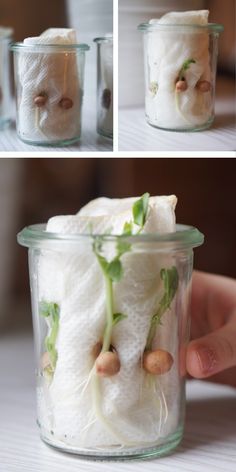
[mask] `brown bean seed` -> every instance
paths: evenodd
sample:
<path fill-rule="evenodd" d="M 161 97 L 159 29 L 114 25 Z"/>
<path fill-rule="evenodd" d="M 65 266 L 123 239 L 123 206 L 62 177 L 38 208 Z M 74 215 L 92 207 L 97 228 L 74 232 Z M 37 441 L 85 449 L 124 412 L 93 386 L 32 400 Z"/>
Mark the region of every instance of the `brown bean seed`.
<path fill-rule="evenodd" d="M 156 349 L 158 350 L 152 351 L 148 350 L 144 352 L 143 359 L 143 366 L 145 370 L 151 374 L 161 375 L 162 374 L 167 372 L 171 369 L 173 362 L 173 358 L 171 354 L 167 351 L 160 349 Z"/>
<path fill-rule="evenodd" d="M 68 97 L 64 97 L 60 100 L 59 105 L 60 107 L 64 109 L 69 109 L 73 107 L 73 101 Z"/>
<path fill-rule="evenodd" d="M 100 353 L 96 361 L 96 368 L 97 374 L 103 377 L 113 376 L 114 375 L 118 373 L 120 369 L 120 363 L 118 355 L 116 352 L 112 352 L 108 351 L 106 352 Z"/>
<path fill-rule="evenodd" d="M 46 94 L 43 93 L 34 98 L 34 104 L 38 107 L 43 107 L 46 103 L 48 98 Z"/>
<path fill-rule="evenodd" d="M 178 82 L 177 80 L 176 87 L 176 91 L 179 92 L 183 92 L 187 90 L 188 86 L 187 87 L 187 82 L 184 80 L 179 80 Z"/>
<path fill-rule="evenodd" d="M 110 108 L 111 100 L 111 91 L 108 89 L 104 89 L 102 95 L 102 105 L 105 109 L 109 109 Z"/>
<path fill-rule="evenodd" d="M 210 91 L 211 90 L 211 86 L 210 82 L 209 82 L 205 80 L 201 81 L 200 80 L 197 84 L 197 89 L 202 92 L 205 93 Z"/>

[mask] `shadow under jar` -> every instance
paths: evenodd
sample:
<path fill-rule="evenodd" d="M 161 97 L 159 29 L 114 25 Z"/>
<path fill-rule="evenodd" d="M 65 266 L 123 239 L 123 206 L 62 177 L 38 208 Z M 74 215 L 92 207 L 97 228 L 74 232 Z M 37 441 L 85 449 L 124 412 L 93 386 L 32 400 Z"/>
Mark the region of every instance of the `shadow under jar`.
<path fill-rule="evenodd" d="M 178 225 L 176 233 L 131 236 L 85 235 L 70 235 L 45 232 L 45 225 L 35 225 L 24 229 L 18 236 L 18 243 L 29 248 L 29 262 L 36 358 L 38 423 L 41 437 L 47 443 L 61 450 L 94 458 L 119 459 L 147 458 L 166 454 L 178 445 L 183 435 L 185 407 L 185 351 L 189 338 L 189 313 L 193 256 L 193 248 L 203 244 L 203 235 L 195 228 Z M 120 262 L 120 278 L 108 274 L 103 267 L 117 252 L 117 244 L 123 252 Z"/>
<path fill-rule="evenodd" d="M 0 129 L 4 128 L 10 123 L 11 119 L 11 92 L 10 69 L 10 62 L 9 45 L 12 39 L 13 29 L 0 27 Z"/>
<path fill-rule="evenodd" d="M 223 31 L 223 26 L 218 24 L 198 25 L 178 25 L 151 23 L 143 23 L 137 28 L 144 33 L 145 94 L 145 110 L 147 122 L 154 127 L 171 131 L 197 131 L 209 128 L 214 120 L 215 90 L 219 33 Z"/>
<path fill-rule="evenodd" d="M 60 146 L 67 145 L 79 140 L 81 135 L 81 117 L 83 94 L 85 52 L 90 49 L 87 44 L 63 45 L 46 45 L 15 43 L 10 47 L 14 54 L 14 65 L 17 101 L 16 106 L 17 114 L 16 118 L 17 132 L 20 139 L 27 143 L 37 145 L 55 145 Z"/>
<path fill-rule="evenodd" d="M 97 45 L 97 132 L 103 136 L 113 138 L 113 35 L 108 35 L 104 37 L 94 39 Z"/>

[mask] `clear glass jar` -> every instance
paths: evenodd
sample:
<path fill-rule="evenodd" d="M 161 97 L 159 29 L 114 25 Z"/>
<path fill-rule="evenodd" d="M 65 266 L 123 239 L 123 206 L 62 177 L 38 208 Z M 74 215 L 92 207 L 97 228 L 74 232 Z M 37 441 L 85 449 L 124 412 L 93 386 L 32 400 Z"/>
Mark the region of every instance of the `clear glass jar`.
<path fill-rule="evenodd" d="M 18 243 L 29 248 L 29 261 L 36 357 L 38 420 L 41 437 L 47 443 L 64 451 L 84 455 L 92 458 L 123 459 L 155 457 L 169 452 L 179 444 L 183 435 L 185 408 L 185 349 L 189 339 L 189 314 L 193 257 L 193 248 L 203 244 L 203 235 L 195 228 L 179 225 L 175 233 L 131 236 L 70 235 L 45 232 L 45 225 L 35 225 L 24 229 L 18 236 Z M 108 277 L 103 271 L 108 261 L 113 260 L 118 246 L 122 254 L 117 268 L 117 260 Z"/>
<path fill-rule="evenodd" d="M 113 35 L 107 35 L 107 36 L 93 39 L 97 45 L 97 132 L 106 137 L 113 138 Z"/>
<path fill-rule="evenodd" d="M 171 131 L 199 131 L 210 127 L 214 119 L 215 89 L 219 33 L 223 31 L 223 25 L 209 24 L 205 26 L 193 25 L 167 25 L 155 23 L 143 23 L 137 28 L 144 33 L 145 92 L 145 109 L 147 122 L 154 127 Z"/>
<path fill-rule="evenodd" d="M 33 44 L 15 43 L 10 47 L 14 54 L 14 65 L 17 101 L 16 107 L 17 115 L 16 119 L 18 136 L 24 142 L 36 145 L 51 145 L 64 146 L 79 140 L 81 133 L 81 117 L 83 94 L 85 52 L 90 48 L 86 44 L 64 45 Z"/>
<path fill-rule="evenodd" d="M 0 129 L 2 129 L 10 123 L 11 119 L 11 110 L 12 106 L 11 99 L 12 99 L 11 94 L 10 68 L 9 44 L 12 40 L 13 29 L 0 27 Z"/>

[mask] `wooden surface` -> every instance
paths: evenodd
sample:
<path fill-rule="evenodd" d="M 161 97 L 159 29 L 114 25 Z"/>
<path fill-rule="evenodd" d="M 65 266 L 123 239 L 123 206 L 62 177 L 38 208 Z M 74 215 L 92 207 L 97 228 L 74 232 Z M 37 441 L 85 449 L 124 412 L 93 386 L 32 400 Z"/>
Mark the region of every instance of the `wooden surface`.
<path fill-rule="evenodd" d="M 172 455 L 155 460 L 123 462 L 93 462 L 58 452 L 50 448 L 40 441 L 38 434 L 38 429 L 35 423 L 35 407 L 33 347 L 32 338 L 24 336 L 1 336 L 0 341 L 0 376 L 1 380 L 0 397 L 0 472 L 112 472 L 142 472 L 207 472 L 236 472 L 236 391 L 228 387 L 212 385 L 206 382 L 194 381 L 189 382 L 187 386 L 187 414 L 185 435 L 182 443 Z"/>

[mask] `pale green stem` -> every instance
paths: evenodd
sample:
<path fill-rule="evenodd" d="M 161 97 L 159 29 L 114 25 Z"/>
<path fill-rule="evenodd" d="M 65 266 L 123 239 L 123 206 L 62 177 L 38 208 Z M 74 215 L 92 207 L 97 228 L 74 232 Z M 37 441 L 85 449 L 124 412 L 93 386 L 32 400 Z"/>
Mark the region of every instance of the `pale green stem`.
<path fill-rule="evenodd" d="M 145 349 L 147 350 L 151 350 L 152 348 L 153 339 L 154 339 L 156 331 L 156 324 L 152 323 L 150 327 L 147 340 L 146 347 Z"/>
<path fill-rule="evenodd" d="M 59 326 L 59 318 L 58 316 L 54 322 L 53 322 L 50 335 L 46 338 L 45 343 L 46 348 L 49 354 L 50 360 L 53 368 L 54 370 L 56 366 L 57 356 L 57 351 L 55 348 L 56 339 L 58 334 Z"/>
<path fill-rule="evenodd" d="M 106 297 L 106 325 L 103 340 L 102 352 L 106 352 L 110 349 L 112 332 L 113 320 L 113 290 L 112 281 L 110 278 L 106 277 L 105 276 Z"/>
<path fill-rule="evenodd" d="M 185 121 L 186 123 L 191 124 L 191 122 L 187 119 L 183 113 L 180 108 L 180 99 L 179 101 L 180 93 L 176 91 L 175 92 L 175 101 L 176 107 L 178 112 Z"/>

